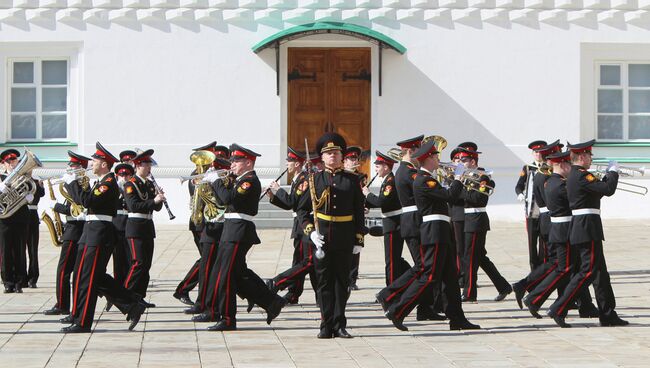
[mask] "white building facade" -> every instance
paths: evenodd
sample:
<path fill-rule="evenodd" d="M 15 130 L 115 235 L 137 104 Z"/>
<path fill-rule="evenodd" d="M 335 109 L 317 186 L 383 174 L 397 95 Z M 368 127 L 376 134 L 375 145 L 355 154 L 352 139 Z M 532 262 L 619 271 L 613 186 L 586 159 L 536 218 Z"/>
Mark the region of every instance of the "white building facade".
<path fill-rule="evenodd" d="M 598 139 L 595 155 L 601 162 L 616 158 L 625 165 L 642 166 L 650 157 L 650 0 L 170 0 L 0 0 L 0 148 L 26 147 L 35 152 L 48 167 L 62 167 L 68 149 L 91 155 L 97 139 L 116 154 L 123 149 L 153 148 L 160 167 L 188 168 L 191 149 L 217 139 L 219 144 L 237 143 L 263 154 L 257 164 L 267 182 L 281 171 L 288 143 L 294 145 L 304 136 L 312 137 L 325 130 L 337 130 L 369 149 L 386 151 L 399 140 L 420 134 L 445 136 L 451 146 L 469 140 L 477 142 L 482 153 L 481 165 L 493 170 L 497 187 L 489 208 L 492 219 L 522 220 L 523 210 L 515 200 L 514 185 L 523 162 L 531 161 L 527 145 L 534 139 L 580 141 Z M 624 218 L 644 216 L 647 198 L 619 192 L 604 203 L 604 217 Z M 180 223 L 187 220 L 188 191 L 173 178 L 161 179 Z M 630 180 L 644 185 L 643 178 Z M 310 32 L 319 26 L 323 33 Z"/>

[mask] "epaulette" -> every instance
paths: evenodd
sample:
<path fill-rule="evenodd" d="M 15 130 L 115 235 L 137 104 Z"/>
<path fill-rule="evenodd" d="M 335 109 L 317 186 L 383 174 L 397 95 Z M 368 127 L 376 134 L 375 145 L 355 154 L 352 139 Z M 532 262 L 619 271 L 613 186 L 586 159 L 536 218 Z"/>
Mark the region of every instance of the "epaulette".
<path fill-rule="evenodd" d="M 135 177 L 131 177 L 131 179 L 129 179 L 129 182 L 135 183 L 136 181 Z"/>

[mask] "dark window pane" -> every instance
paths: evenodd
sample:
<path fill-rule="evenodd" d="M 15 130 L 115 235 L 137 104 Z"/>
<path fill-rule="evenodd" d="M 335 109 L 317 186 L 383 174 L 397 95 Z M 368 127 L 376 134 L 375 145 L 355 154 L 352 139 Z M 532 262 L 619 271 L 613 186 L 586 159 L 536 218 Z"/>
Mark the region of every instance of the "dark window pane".
<path fill-rule="evenodd" d="M 622 116 L 607 116 L 600 115 L 598 118 L 598 139 L 622 139 L 623 137 Z"/>
<path fill-rule="evenodd" d="M 36 88 L 12 88 L 11 93 L 11 112 L 36 112 Z"/>
<path fill-rule="evenodd" d="M 14 68 L 13 71 L 13 83 L 34 83 L 34 67 L 32 62 L 16 62 L 12 64 Z"/>
<path fill-rule="evenodd" d="M 46 112 L 59 111 L 66 111 L 67 107 L 67 88 L 43 88 L 42 93 L 42 111 Z"/>
<path fill-rule="evenodd" d="M 650 116 L 629 116 L 629 139 L 650 139 Z"/>
<path fill-rule="evenodd" d="M 620 85 L 620 65 L 600 65 L 600 85 Z"/>
<path fill-rule="evenodd" d="M 11 115 L 11 138 L 16 139 L 25 139 L 36 138 L 36 115 Z"/>
<path fill-rule="evenodd" d="M 629 85 L 632 87 L 650 87 L 650 64 L 629 64 Z"/>
<path fill-rule="evenodd" d="M 42 61 L 42 84 L 46 85 L 57 84 L 67 84 L 67 61 Z"/>
<path fill-rule="evenodd" d="M 598 113 L 623 113 L 622 104 L 622 90 L 604 90 L 600 89 L 602 90 L 598 90 Z"/>
<path fill-rule="evenodd" d="M 646 113 L 650 112 L 650 90 L 629 90 L 629 113 Z"/>

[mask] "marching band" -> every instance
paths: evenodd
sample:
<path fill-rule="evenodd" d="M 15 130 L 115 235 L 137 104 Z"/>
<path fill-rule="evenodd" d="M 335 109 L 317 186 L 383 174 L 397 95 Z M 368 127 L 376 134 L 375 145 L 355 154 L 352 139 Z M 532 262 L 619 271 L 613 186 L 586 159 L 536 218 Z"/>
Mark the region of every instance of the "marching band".
<path fill-rule="evenodd" d="M 349 145 L 338 133 L 326 133 L 317 140 L 314 152 L 288 146 L 285 172 L 263 189 L 254 167 L 259 154 L 241 145 L 221 146 L 216 141 L 195 149 L 190 158 L 195 167 L 191 175 L 180 179 L 188 181 L 191 213 L 189 225 L 199 256 L 174 291 L 173 297 L 190 307 L 184 311 L 196 322 L 214 322 L 209 331 L 237 330 L 237 296 L 247 300 L 249 313 L 256 305 L 266 311 L 268 325 L 290 304 L 298 304 L 308 275 L 321 315 L 318 338 L 352 338 L 347 330 L 346 305 L 351 292 L 356 290 L 365 235 L 383 236 L 386 286 L 375 296 L 389 322 L 400 331 L 407 331 L 405 320 L 415 308 L 417 320 L 448 320 L 451 330 L 481 329 L 466 318 L 461 303 L 477 303 L 477 272 L 480 267 L 495 286 L 497 303 L 512 293 L 519 307 L 539 319 L 541 307 L 554 291 L 559 295 L 546 312 L 560 328 L 571 327 L 565 320 L 568 310 L 578 308 L 580 318 L 598 318 L 601 326 L 627 326 L 615 310 L 616 303 L 603 251 L 604 234 L 600 215 L 600 199 L 622 189 L 644 196 L 648 188 L 618 180 L 623 176 L 643 175 L 643 169 L 624 167 L 615 162 L 592 169 L 592 141 L 569 145 L 537 139 L 529 144 L 535 162 L 523 166 L 514 192 L 524 205 L 530 272 L 511 286 L 487 255 L 486 244 L 490 223 L 486 208 L 496 185 L 489 171 L 479 166 L 478 144 L 464 141 L 450 152 L 450 162 L 440 162 L 440 154 L 448 143 L 443 137 L 422 135 L 400 141 L 388 152 L 375 151 L 375 176 L 370 181 L 359 168 L 364 148 Z M 155 227 L 152 214 L 165 206 L 170 218 L 174 219 L 163 192 L 151 174 L 154 150 L 124 150 L 117 158 L 98 141 L 92 158 L 68 150 L 68 167 L 63 175 L 39 178 L 31 172 L 42 165 L 34 153 L 7 149 L 0 156 L 6 174 L 0 175 L 0 246 L 1 274 L 5 293 L 23 293 L 23 287 L 35 288 L 38 280 L 38 202 L 48 189 L 53 213 L 40 216 L 50 232 L 52 243 L 60 248 L 54 305 L 44 315 L 61 315 L 65 333 L 90 332 L 98 296 L 107 298 L 106 311 L 114 306 L 127 317 L 129 331 L 135 328 L 146 309 L 156 306 L 145 301 L 155 247 Z M 247 266 L 246 255 L 259 240 L 255 225 L 259 202 L 266 196 L 271 204 L 292 213 L 293 254 L 291 267 L 266 280 Z M 279 180 L 286 174 L 292 183 L 288 189 L 281 188 Z M 368 188 L 378 176 L 381 181 L 377 195 Z M 381 218 L 365 217 L 371 207 L 380 210 Z M 593 284 L 597 304 L 593 303 L 588 287 Z M 402 255 L 406 243 L 412 264 Z M 105 271 L 112 255 L 112 276 Z M 199 286 L 194 302 L 189 292 Z M 55 191 L 65 199 L 58 204 Z M 92 183 L 89 174 L 98 178 Z"/>

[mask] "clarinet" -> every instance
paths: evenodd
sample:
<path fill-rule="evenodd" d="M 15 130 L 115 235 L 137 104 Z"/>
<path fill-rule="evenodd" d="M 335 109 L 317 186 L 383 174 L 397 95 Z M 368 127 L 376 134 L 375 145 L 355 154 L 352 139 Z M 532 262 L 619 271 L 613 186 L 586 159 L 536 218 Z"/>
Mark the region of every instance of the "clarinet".
<path fill-rule="evenodd" d="M 174 220 L 176 216 L 172 213 L 168 204 L 167 200 L 164 200 L 163 203 L 168 213 L 169 217 L 170 220 Z M 158 193 L 161 193 L 162 191 L 160 187 L 157 183 L 153 175 L 151 174 L 150 173 L 149 177 L 152 182 L 153 183 L 155 188 Z"/>
<path fill-rule="evenodd" d="M 364 186 L 367 188 L 371 187 L 370 186 L 374 181 L 378 175 L 378 173 L 376 173 L 370 181 L 371 182 L 369 182 Z"/>
<path fill-rule="evenodd" d="M 288 170 L 289 169 L 285 169 L 274 181 L 276 181 L 276 182 L 281 179 Z M 261 201 L 266 194 L 270 191 L 270 187 L 263 192 L 258 201 Z"/>

